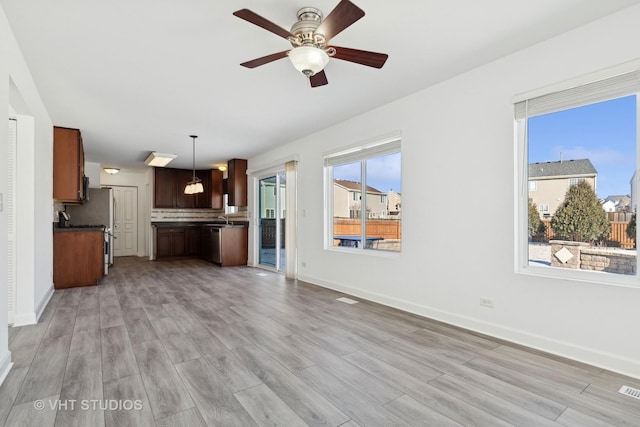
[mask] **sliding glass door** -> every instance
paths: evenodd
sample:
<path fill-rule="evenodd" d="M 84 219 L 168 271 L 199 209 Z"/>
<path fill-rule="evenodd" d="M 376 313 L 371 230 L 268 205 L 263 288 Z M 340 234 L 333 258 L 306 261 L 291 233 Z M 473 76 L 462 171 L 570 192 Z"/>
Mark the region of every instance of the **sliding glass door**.
<path fill-rule="evenodd" d="M 273 175 L 259 179 L 258 189 L 259 211 L 259 231 L 258 235 L 259 249 L 259 265 L 266 267 L 271 268 L 277 271 L 286 271 L 285 244 L 285 232 L 286 210 L 285 196 L 286 182 L 286 176 L 284 171 L 280 171 Z"/>

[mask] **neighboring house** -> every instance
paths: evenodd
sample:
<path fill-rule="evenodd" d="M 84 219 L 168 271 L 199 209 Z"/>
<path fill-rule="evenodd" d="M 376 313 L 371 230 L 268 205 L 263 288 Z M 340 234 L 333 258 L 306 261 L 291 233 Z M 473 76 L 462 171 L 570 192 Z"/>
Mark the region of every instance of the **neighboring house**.
<path fill-rule="evenodd" d="M 587 181 L 593 188 L 595 193 L 597 186 L 597 171 L 589 159 L 581 159 L 577 160 L 567 160 L 552 162 L 547 162 L 533 163 L 529 164 L 528 184 L 529 188 L 528 194 L 538 208 L 541 218 L 548 218 L 552 216 L 557 209 L 563 202 L 567 191 L 570 186 L 582 181 Z"/>
<path fill-rule="evenodd" d="M 616 212 L 631 211 L 631 197 L 628 195 L 611 195 L 602 201 L 602 205 L 603 209 L 607 212 Z"/>
<path fill-rule="evenodd" d="M 276 188 L 275 177 L 273 181 L 264 179 L 260 181 L 259 202 L 260 214 L 260 218 L 276 218 Z M 280 218 L 286 218 L 285 205 L 286 207 L 286 199 L 285 184 L 280 184 L 281 205 Z"/>
<path fill-rule="evenodd" d="M 401 201 L 402 197 L 401 194 L 396 192 L 392 189 L 390 189 L 387 195 L 387 211 L 390 216 L 394 218 L 401 218 Z"/>
<path fill-rule="evenodd" d="M 349 218 L 361 218 L 361 183 L 347 180 L 334 180 L 334 217 Z M 387 218 L 387 194 L 367 185 L 366 192 L 366 202 L 367 218 Z"/>

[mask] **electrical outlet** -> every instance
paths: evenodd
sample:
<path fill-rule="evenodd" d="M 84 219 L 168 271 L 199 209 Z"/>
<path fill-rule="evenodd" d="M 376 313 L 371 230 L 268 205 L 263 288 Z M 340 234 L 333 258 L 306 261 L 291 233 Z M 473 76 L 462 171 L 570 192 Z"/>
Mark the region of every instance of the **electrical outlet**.
<path fill-rule="evenodd" d="M 303 261 L 301 264 L 302 267 L 306 267 L 306 262 Z"/>
<path fill-rule="evenodd" d="M 485 297 L 480 297 L 480 305 L 491 308 L 495 307 L 494 306 L 494 302 L 491 298 Z"/>

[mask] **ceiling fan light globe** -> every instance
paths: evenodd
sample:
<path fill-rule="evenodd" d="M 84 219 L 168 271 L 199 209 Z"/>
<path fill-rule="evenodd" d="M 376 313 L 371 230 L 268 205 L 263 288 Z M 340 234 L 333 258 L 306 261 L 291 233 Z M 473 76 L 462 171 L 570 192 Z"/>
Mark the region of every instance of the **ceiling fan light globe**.
<path fill-rule="evenodd" d="M 288 54 L 289 58 L 296 69 L 308 77 L 312 76 L 321 71 L 322 71 L 329 61 L 329 55 L 322 49 L 311 46 L 302 46 L 291 49 Z"/>

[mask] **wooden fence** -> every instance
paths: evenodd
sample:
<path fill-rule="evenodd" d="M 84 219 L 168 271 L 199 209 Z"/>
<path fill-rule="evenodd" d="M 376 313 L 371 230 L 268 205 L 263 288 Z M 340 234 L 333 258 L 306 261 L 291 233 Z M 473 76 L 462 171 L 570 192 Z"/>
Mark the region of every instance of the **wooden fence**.
<path fill-rule="evenodd" d="M 611 221 L 611 232 L 608 238 L 603 242 L 609 247 L 619 247 L 627 249 L 631 249 L 635 247 L 634 240 L 629 238 L 626 233 L 628 222 Z M 554 233 L 551 227 L 551 220 L 542 220 L 545 226 L 545 233 L 544 240 L 549 241 L 554 239 Z"/>
<path fill-rule="evenodd" d="M 367 237 L 381 237 L 384 239 L 401 239 L 401 220 L 397 219 L 372 219 L 370 220 L 366 220 L 366 231 Z M 334 235 L 338 235 L 357 236 L 361 235 L 361 219 L 338 218 L 334 218 L 334 222 L 333 229 Z"/>

